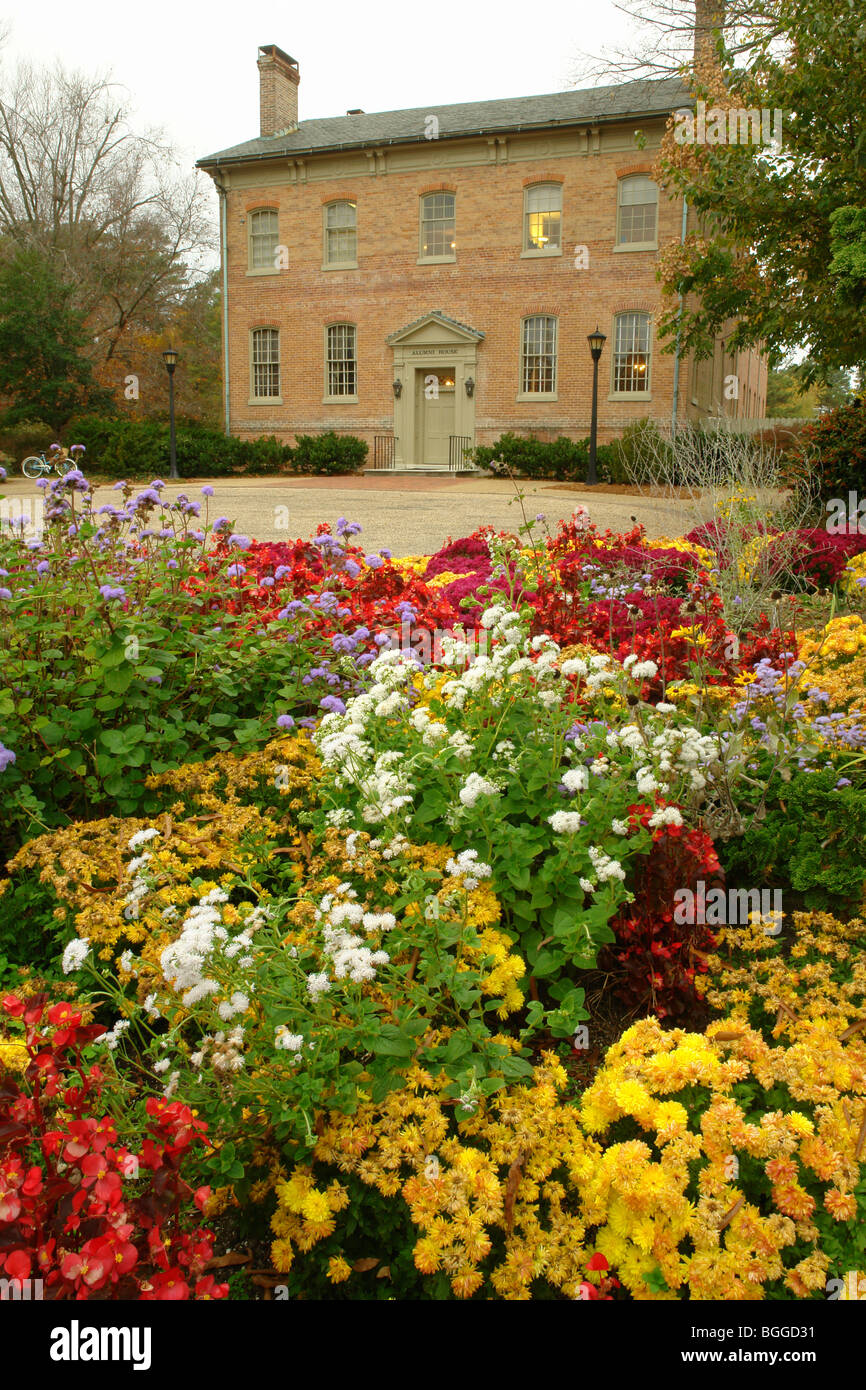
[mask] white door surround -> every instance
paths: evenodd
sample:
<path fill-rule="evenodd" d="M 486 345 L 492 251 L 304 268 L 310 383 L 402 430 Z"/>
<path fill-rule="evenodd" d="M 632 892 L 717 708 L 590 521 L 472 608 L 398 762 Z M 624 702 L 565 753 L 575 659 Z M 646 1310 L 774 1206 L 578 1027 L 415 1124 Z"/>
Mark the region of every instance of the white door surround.
<path fill-rule="evenodd" d="M 386 339 L 394 354 L 393 381 L 401 381 L 401 391 L 394 404 L 395 468 L 409 468 L 431 463 L 441 464 L 442 444 L 434 441 L 446 422 L 453 435 L 469 439 L 474 446 L 475 414 L 474 397 L 467 394 L 465 386 L 467 379 L 477 380 L 477 345 L 485 335 L 460 323 L 439 311 L 434 311 L 406 326 Z M 424 395 L 424 377 L 436 377 L 439 381 L 445 368 L 453 372 L 453 418 L 446 398 L 428 412 L 425 407 L 433 404 Z M 436 460 L 424 458 L 425 446 L 438 454 Z M 442 395 L 446 397 L 450 388 L 444 388 Z"/>

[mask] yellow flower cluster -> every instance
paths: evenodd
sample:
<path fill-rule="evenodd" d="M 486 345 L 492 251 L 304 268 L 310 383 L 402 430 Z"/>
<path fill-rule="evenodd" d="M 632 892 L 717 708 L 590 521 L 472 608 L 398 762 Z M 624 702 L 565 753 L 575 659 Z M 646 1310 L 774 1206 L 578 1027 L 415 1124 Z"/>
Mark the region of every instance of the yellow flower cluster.
<path fill-rule="evenodd" d="M 307 1252 L 319 1241 L 333 1234 L 336 1228 L 335 1216 L 349 1204 L 347 1189 L 335 1180 L 324 1190 L 315 1186 L 309 1167 L 298 1166 L 294 1168 L 289 1178 L 276 1184 L 277 1208 L 271 1220 L 272 1229 L 277 1238 L 272 1244 L 271 1253 L 275 1270 L 286 1273 L 291 1269 L 296 1251 Z"/>
<path fill-rule="evenodd" d="M 714 551 L 682 537 L 673 538 L 665 536 L 643 537 L 643 544 L 645 548 L 658 549 L 670 549 L 684 553 L 694 557 L 700 565 L 709 570 L 714 569 L 717 564 L 717 558 Z"/>
<path fill-rule="evenodd" d="M 860 1044 L 847 1045 L 818 1024 L 804 1030 L 803 1039 L 787 1047 L 771 1047 L 746 1022 L 712 1024 L 705 1036 L 662 1028 L 656 1019 L 647 1019 L 629 1029 L 607 1054 L 604 1064 L 581 1101 L 581 1115 L 588 1132 L 603 1137 L 612 1125 L 630 1120 L 648 1135 L 652 1144 L 636 1139 L 610 1145 L 581 1193 L 585 1223 L 598 1225 L 597 1245 L 635 1299 L 678 1297 L 683 1289 L 691 1299 L 752 1300 L 763 1298 L 767 1284 L 781 1280 L 799 1298 L 824 1287 L 830 1265 L 814 1220 L 816 1200 L 805 1185 L 826 1184 L 822 1206 L 837 1222 L 856 1217 L 855 1189 L 862 1174 L 857 1138 L 866 1094 L 866 1057 Z M 807 1111 L 763 1111 L 756 1123 L 732 1095 L 734 1084 L 748 1079 L 766 1091 L 782 1084 Z M 766 1173 L 775 1210 L 764 1215 L 740 1178 L 740 1164 L 743 1159 L 759 1160 Z M 796 1242 L 812 1249 L 790 1269 L 783 1263 L 782 1252 Z M 710 1101 L 698 1118 L 693 1114 L 695 1086 L 710 1091 Z"/>
<path fill-rule="evenodd" d="M 58 923 L 70 922 L 78 935 L 90 939 L 102 961 L 117 959 L 128 946 L 136 948 L 160 976 L 158 960 L 169 929 L 162 913 L 172 906 L 182 911 L 211 887 L 231 885 L 239 876 L 242 880 L 259 853 L 269 857 L 273 845 L 291 837 L 284 822 L 293 823 L 297 809 L 309 804 L 317 764 L 305 739 L 277 739 L 258 752 L 246 756 L 218 755 L 201 764 L 192 764 L 150 779 L 151 784 L 179 792 L 179 800 L 165 813 L 148 820 L 115 817 L 74 824 L 26 843 L 8 865 L 10 876 L 23 869 L 38 869 L 40 881 L 50 885 L 59 903 L 53 914 Z M 126 869 L 134 853 L 127 848 L 131 836 L 152 825 L 160 834 L 148 844 L 148 873 L 154 877 L 154 888 L 135 915 L 125 910 L 131 882 Z M 275 804 L 283 797 L 286 809 L 262 810 L 251 799 L 267 786 Z M 145 970 L 139 980 L 143 989 L 149 977 Z M 201 808 L 205 815 L 189 814 Z"/>
<path fill-rule="evenodd" d="M 845 570 L 840 578 L 840 586 L 843 592 L 852 597 L 862 599 L 866 598 L 866 570 L 866 550 L 849 560 Z"/>
<path fill-rule="evenodd" d="M 23 1072 L 28 1064 L 28 1055 L 27 1050 L 23 1042 L 12 1039 L 0 1034 L 0 1076 L 4 1070 L 12 1072 Z"/>
<path fill-rule="evenodd" d="M 501 1253 L 488 1275 L 493 1292 L 504 1299 L 530 1299 L 534 1281 L 545 1282 L 572 1297 L 578 1297 L 584 1262 L 584 1225 L 574 1211 L 574 1184 L 588 1177 L 598 1159 L 597 1147 L 581 1135 L 576 1111 L 559 1100 L 567 1075 L 552 1054 L 535 1069 L 533 1083 L 479 1101 L 476 1113 L 457 1123 L 442 1092 L 448 1078 L 435 1079 L 417 1066 L 410 1070 L 405 1088 L 390 1093 L 382 1103 L 365 1102 L 353 1116 L 331 1115 L 318 1139 L 313 1160 L 355 1175 L 387 1197 L 401 1195 L 421 1233 L 414 1247 L 414 1264 L 422 1274 L 445 1273 L 457 1298 L 469 1298 L 486 1284 L 488 1273 L 482 1267 L 493 1249 L 492 1231 L 500 1231 Z"/>
<path fill-rule="evenodd" d="M 759 923 L 718 931 L 719 949 L 707 958 L 710 982 L 706 997 L 711 1006 L 737 1020 L 760 1019 L 771 1026 L 772 1036 L 801 1040 L 817 1025 L 838 1037 L 862 1020 L 866 999 L 866 921 L 858 918 L 844 924 L 825 912 L 794 912 L 791 917 L 794 939 L 789 953 L 782 953 L 777 939 L 766 934 Z M 863 1048 L 862 1033 L 861 1039 L 854 1047 Z"/>

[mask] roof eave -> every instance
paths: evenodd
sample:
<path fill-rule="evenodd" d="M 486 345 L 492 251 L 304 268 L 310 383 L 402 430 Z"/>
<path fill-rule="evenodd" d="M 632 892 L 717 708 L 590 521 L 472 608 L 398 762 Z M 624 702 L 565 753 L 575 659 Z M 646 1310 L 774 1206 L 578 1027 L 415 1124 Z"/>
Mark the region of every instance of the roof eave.
<path fill-rule="evenodd" d="M 205 169 L 221 167 L 225 165 L 314 156 L 348 150 L 428 143 L 427 138 L 423 134 L 416 136 L 386 137 L 354 141 L 339 142 L 330 145 L 236 155 L 208 156 L 196 161 L 195 167 Z M 476 138 L 487 135 L 508 135 L 534 130 L 573 127 L 590 127 L 602 124 L 639 119 L 649 120 L 669 116 L 676 107 L 666 106 L 657 110 L 558 120 L 548 120 L 511 126 L 492 126 L 445 134 L 439 137 L 439 141 Z"/>

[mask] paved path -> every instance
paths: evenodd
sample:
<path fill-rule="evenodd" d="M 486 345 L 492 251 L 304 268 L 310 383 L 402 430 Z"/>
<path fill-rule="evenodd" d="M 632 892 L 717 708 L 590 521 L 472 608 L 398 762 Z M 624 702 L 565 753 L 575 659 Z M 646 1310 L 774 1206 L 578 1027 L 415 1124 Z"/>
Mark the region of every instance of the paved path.
<path fill-rule="evenodd" d="M 483 477 L 435 475 L 378 477 L 367 475 L 344 477 L 225 479 L 187 479 L 178 484 L 165 484 L 164 498 L 183 490 L 192 500 L 201 500 L 199 488 L 208 482 L 216 491 L 208 506 L 210 519 L 226 515 L 238 531 L 261 540 L 281 540 L 312 535 L 322 520 L 334 525 L 339 515 L 362 524 L 361 542 L 370 550 L 389 548 L 395 556 L 432 553 L 451 539 L 468 534 L 484 523 L 515 532 L 524 520 L 511 482 Z M 524 482 L 524 507 L 529 520 L 543 512 L 552 530 L 560 518 L 566 519 L 580 502 L 587 506 L 597 525 L 619 531 L 630 528 L 632 516 L 643 522 L 649 535 L 681 535 L 700 521 L 699 504 L 656 497 L 596 492 L 589 488 L 571 490 L 549 482 Z M 34 498 L 40 494 L 24 477 L 11 477 L 0 489 L 0 516 L 3 512 L 3 499 Z M 97 505 L 118 499 L 110 486 L 96 490 Z"/>

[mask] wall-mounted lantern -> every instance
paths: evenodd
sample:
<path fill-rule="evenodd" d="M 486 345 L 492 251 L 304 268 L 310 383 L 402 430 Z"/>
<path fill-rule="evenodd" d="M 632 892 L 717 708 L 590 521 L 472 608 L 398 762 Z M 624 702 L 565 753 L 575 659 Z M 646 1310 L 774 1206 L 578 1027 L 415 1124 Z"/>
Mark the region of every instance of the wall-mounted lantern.
<path fill-rule="evenodd" d="M 471 398 L 473 396 L 475 387 L 475 380 L 471 377 L 467 377 L 464 384 L 467 397 Z"/>
<path fill-rule="evenodd" d="M 392 383 L 392 387 L 395 398 L 399 399 L 402 392 L 402 381 L 398 378 Z"/>

